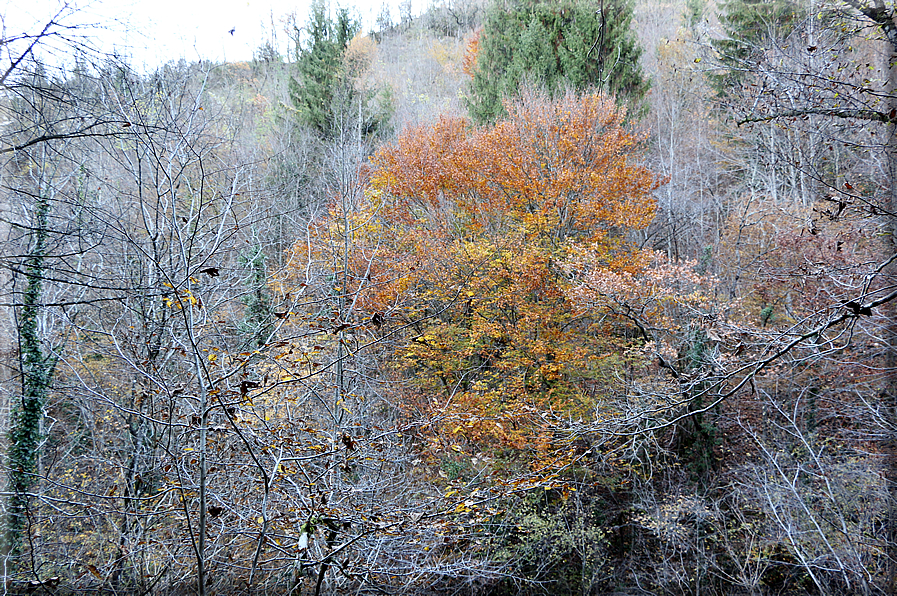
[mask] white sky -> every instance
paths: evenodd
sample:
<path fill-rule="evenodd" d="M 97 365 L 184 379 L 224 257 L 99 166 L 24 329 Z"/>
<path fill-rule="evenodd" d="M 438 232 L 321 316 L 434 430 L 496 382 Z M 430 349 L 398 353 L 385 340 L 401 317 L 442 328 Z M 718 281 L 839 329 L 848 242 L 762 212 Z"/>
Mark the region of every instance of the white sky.
<path fill-rule="evenodd" d="M 262 43 L 273 38 L 284 49 L 287 38 L 284 28 L 285 15 L 296 13 L 300 25 L 306 23 L 311 0 L 69 0 L 68 5 L 74 8 L 74 15 L 69 9 L 67 23 L 87 26 L 81 30 L 100 50 L 129 56 L 132 67 L 151 69 L 168 61 L 183 58 L 189 61 L 204 59 L 235 61 L 248 60 Z M 33 32 L 64 6 L 60 0 L 0 0 L 0 14 L 4 19 L 6 37 L 26 30 Z M 365 32 L 371 30 L 383 4 L 388 4 L 393 23 L 399 20 L 399 0 L 331 0 L 331 4 L 351 7 L 362 20 Z M 412 0 L 412 13 L 419 16 L 430 0 Z"/>

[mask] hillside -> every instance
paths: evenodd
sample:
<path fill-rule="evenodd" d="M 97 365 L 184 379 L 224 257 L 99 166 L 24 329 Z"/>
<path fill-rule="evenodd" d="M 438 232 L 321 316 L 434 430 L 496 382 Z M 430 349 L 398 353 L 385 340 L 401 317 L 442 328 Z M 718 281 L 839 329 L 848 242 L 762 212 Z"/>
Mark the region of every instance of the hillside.
<path fill-rule="evenodd" d="M 240 63 L 172 62 L 147 75 L 80 45 L 64 21 L 4 37 L 3 77 L 0 361 L 3 578 L 11 594 L 811 594 L 892 594 L 897 567 L 895 327 L 895 72 L 894 11 L 891 5 L 637 0 L 441 0 L 424 12 L 365 32 L 349 11 L 314 2 L 307 21 L 282 19 L 291 43 L 286 56 L 261 40 L 255 60 Z M 31 42 L 79 56 L 65 69 L 34 60 Z"/>

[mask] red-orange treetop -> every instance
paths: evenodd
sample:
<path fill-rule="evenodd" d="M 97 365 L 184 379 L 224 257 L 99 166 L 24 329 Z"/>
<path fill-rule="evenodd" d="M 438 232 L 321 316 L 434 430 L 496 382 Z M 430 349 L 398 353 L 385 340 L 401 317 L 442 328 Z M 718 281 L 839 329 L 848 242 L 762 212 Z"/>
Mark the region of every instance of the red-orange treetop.
<path fill-rule="evenodd" d="M 411 128 L 374 156 L 366 207 L 345 230 L 352 229 L 354 250 L 362 259 L 320 255 L 320 263 L 357 263 L 356 284 L 346 289 L 365 312 L 408 331 L 391 356 L 404 404 L 432 417 L 440 436 L 459 445 L 534 447 L 547 453 L 551 445 L 546 415 L 589 415 L 597 400 L 595 380 L 612 378 L 610 369 L 620 361 L 627 339 L 611 335 L 605 325 L 570 302 L 570 279 L 560 266 L 576 248 L 588 246 L 596 266 L 619 272 L 639 270 L 651 260 L 627 240 L 627 232 L 647 226 L 656 211 L 651 192 L 661 181 L 637 162 L 642 138 L 626 129 L 623 114 L 610 98 L 597 94 L 571 95 L 555 100 L 532 96 L 507 106 L 509 118 L 493 126 L 473 129 L 465 119 L 442 118 L 433 125 Z M 317 229 L 331 234 L 345 225 L 332 218 Z M 319 243 L 332 251 L 340 243 Z M 316 254 L 304 247 L 299 253 Z"/>

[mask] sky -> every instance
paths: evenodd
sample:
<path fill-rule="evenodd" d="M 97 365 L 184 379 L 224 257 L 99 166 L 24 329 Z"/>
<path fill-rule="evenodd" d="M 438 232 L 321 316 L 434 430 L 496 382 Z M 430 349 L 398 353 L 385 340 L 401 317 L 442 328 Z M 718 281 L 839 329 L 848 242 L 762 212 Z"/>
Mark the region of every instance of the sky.
<path fill-rule="evenodd" d="M 66 22 L 80 27 L 76 30 L 100 50 L 126 56 L 134 68 L 151 70 L 166 62 L 183 58 L 189 61 L 208 59 L 215 61 L 237 61 L 251 59 L 259 46 L 266 41 L 273 41 L 284 50 L 286 46 L 285 18 L 294 12 L 300 24 L 306 23 L 311 0 L 68 0 L 68 9 L 63 8 Z M 3 17 L 5 37 L 24 31 L 35 31 L 64 6 L 60 0 L 0 0 L 0 13 Z M 343 0 L 339 5 L 353 7 L 356 15 L 362 20 L 365 32 L 372 29 L 384 3 L 388 5 L 393 23 L 398 21 L 400 0 Z M 428 0 L 411 0 L 411 13 L 418 16 L 426 8 Z M 331 0 L 334 9 L 338 2 Z M 55 53 L 49 46 L 46 52 Z"/>

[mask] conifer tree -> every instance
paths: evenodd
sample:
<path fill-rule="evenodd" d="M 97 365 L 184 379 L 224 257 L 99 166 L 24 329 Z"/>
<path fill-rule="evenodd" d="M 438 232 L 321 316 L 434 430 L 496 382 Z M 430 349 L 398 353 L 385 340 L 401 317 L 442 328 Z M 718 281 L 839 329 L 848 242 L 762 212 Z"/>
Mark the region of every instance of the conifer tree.
<path fill-rule="evenodd" d="M 564 0 L 560 2 L 537 0 L 496 0 L 488 9 L 478 48 L 473 76 L 469 89 L 468 108 L 473 119 L 481 123 L 493 122 L 505 114 L 502 99 L 517 96 L 522 81 L 542 85 L 552 93 L 570 86 L 577 90 L 592 86 L 617 96 L 621 103 L 628 103 L 638 114 L 649 85 L 642 72 L 639 61 L 642 51 L 631 28 L 632 6 L 630 0 Z"/>
<path fill-rule="evenodd" d="M 312 6 L 310 19 L 305 27 L 295 29 L 295 73 L 287 83 L 290 100 L 297 121 L 309 127 L 324 139 L 333 140 L 350 128 L 357 128 L 366 136 L 381 132 L 391 118 L 392 108 L 389 90 L 369 86 L 364 83 L 364 74 L 370 66 L 372 42 L 359 35 L 361 24 L 344 8 L 337 9 L 335 19 L 328 17 L 327 2 L 317 0 Z"/>
<path fill-rule="evenodd" d="M 745 75 L 753 70 L 752 65 L 763 56 L 762 48 L 779 40 L 784 39 L 806 12 L 794 0 L 729 0 L 721 4 L 722 11 L 719 17 L 728 37 L 711 41 L 722 62 L 727 68 L 722 74 L 711 77 L 719 93 L 725 94 L 725 90 L 743 80 Z"/>
<path fill-rule="evenodd" d="M 351 18 L 348 10 L 343 8 L 337 10 L 336 19 L 332 21 L 327 14 L 326 2 L 318 1 L 312 5 L 310 20 L 304 29 L 308 37 L 308 47 L 303 47 L 298 37 L 300 30 L 296 29 L 296 75 L 289 81 L 289 95 L 300 121 L 309 126 L 325 137 L 332 135 L 334 127 L 335 102 L 349 103 L 354 97 L 354 89 L 343 66 L 343 58 L 350 42 L 360 29 L 359 22 Z"/>

